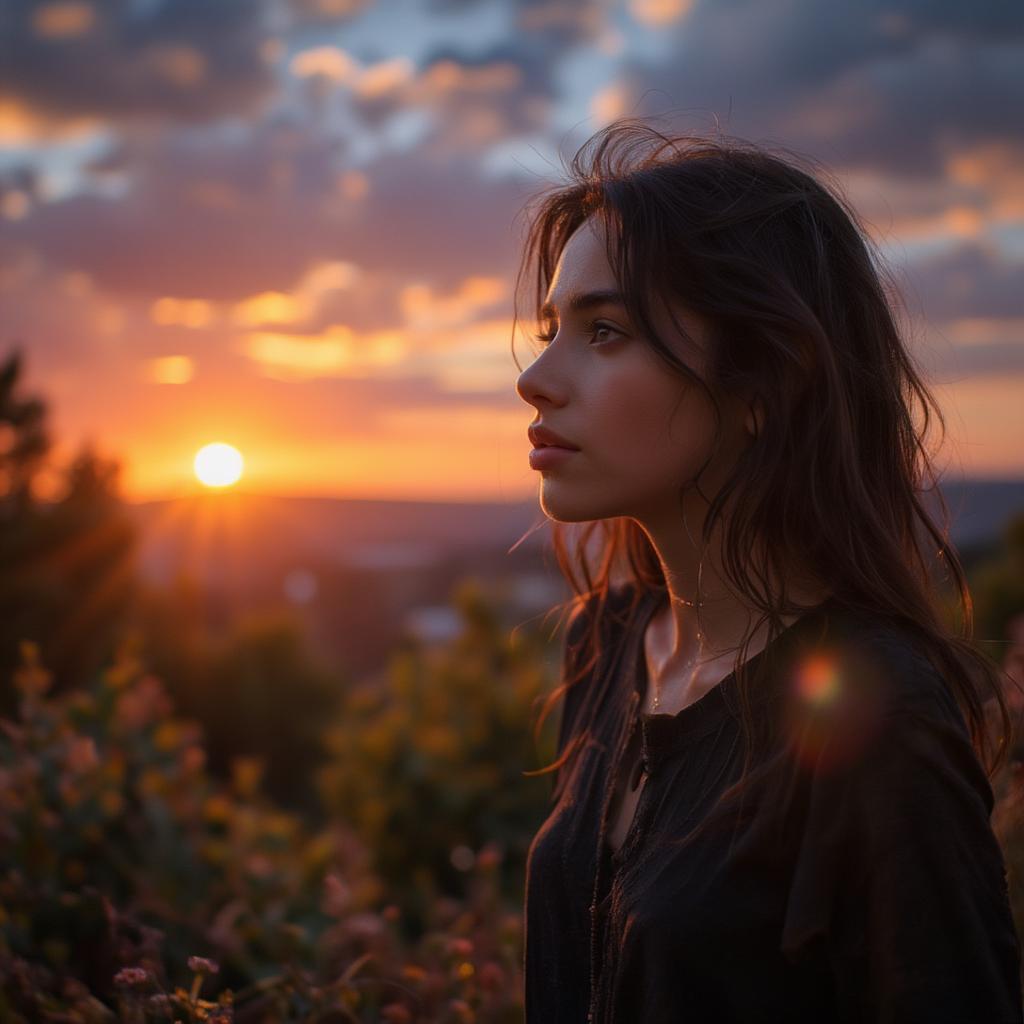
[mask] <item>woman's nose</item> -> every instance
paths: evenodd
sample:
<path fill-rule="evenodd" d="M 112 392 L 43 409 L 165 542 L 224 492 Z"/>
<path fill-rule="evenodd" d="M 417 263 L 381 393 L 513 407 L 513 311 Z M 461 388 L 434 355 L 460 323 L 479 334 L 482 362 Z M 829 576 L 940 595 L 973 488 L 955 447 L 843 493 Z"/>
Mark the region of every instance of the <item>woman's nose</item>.
<path fill-rule="evenodd" d="M 533 362 L 520 373 L 515 386 L 521 400 L 539 409 L 544 403 L 561 404 L 565 401 L 565 385 L 559 379 L 549 355 L 550 349 L 545 349 Z"/>

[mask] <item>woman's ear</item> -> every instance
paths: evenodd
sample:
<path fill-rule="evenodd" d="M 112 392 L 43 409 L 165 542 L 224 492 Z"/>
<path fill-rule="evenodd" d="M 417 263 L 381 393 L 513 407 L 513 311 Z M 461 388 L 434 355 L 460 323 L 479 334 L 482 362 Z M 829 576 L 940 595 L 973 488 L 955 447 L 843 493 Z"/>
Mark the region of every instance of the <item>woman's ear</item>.
<path fill-rule="evenodd" d="M 747 432 L 752 438 L 756 438 L 762 432 L 764 421 L 764 408 L 763 404 L 759 398 L 755 396 L 752 400 L 748 401 L 747 406 L 747 411 L 744 422 L 745 428 Z"/>

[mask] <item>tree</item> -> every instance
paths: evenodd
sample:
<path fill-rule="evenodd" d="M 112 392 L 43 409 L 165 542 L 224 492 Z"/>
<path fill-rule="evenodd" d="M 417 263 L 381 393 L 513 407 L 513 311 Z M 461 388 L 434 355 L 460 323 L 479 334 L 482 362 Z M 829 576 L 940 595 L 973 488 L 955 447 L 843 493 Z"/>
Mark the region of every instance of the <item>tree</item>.
<path fill-rule="evenodd" d="M 47 412 L 46 404 L 38 397 L 23 397 L 18 394 L 18 383 L 22 373 L 22 356 L 20 350 L 15 350 L 0 366 L 0 507 L 5 523 L 23 514 L 32 501 L 32 483 L 44 464 L 52 445 L 45 423 Z"/>
<path fill-rule="evenodd" d="M 18 394 L 22 365 L 21 353 L 16 351 L 0 367 L 0 435 L 8 438 L 0 457 L 0 702 L 0 713 L 14 710 L 11 675 L 19 659 L 19 642 L 29 639 L 38 645 L 43 663 L 54 673 L 54 689 L 58 692 L 89 681 L 113 655 L 126 632 L 127 615 L 138 588 L 135 558 L 138 537 L 116 490 L 120 464 L 100 457 L 87 442 L 62 472 L 62 491 L 56 501 L 39 501 L 33 485 L 46 466 L 51 443 L 46 424 L 47 408 L 43 400 Z"/>

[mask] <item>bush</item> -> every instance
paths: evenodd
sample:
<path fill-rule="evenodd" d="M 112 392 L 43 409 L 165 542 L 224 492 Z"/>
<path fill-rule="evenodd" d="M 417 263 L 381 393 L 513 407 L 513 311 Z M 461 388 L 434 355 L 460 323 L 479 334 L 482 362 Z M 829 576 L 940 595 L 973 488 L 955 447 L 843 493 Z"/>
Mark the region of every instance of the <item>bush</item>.
<path fill-rule="evenodd" d="M 473 850 L 495 842 L 506 852 L 502 890 L 509 901 L 521 900 L 526 855 L 531 837 L 543 820 L 551 790 L 551 777 L 525 778 L 522 772 L 535 769 L 554 757 L 551 714 L 540 751 L 533 742 L 531 708 L 550 686 L 538 637 L 517 637 L 511 642 L 497 615 L 471 583 L 456 594 L 455 603 L 464 623 L 462 633 L 449 644 L 425 650 L 413 645 L 394 656 L 384 677 L 349 693 L 338 719 L 326 733 L 331 762 L 319 774 L 320 793 L 330 815 L 349 822 L 374 855 L 373 865 L 397 901 L 413 912 L 416 899 L 432 899 L 435 892 L 460 897 Z M 415 850 L 416 877 L 410 877 L 410 851 Z"/>
<path fill-rule="evenodd" d="M 495 845 L 476 852 L 467 900 L 437 899 L 429 909 L 426 931 L 411 943 L 404 937 L 402 916 L 371 869 L 368 852 L 351 830 L 338 822 L 316 833 L 266 799 L 260 790 L 261 763 L 251 759 L 235 760 L 231 785 L 214 784 L 205 769 L 206 754 L 196 725 L 176 718 L 160 680 L 145 672 L 128 645 L 89 690 L 56 698 L 48 695 L 51 679 L 34 644 L 25 642 L 15 680 L 20 705 L 16 719 L 0 721 L 0 1018 L 13 1021 L 207 1020 L 268 1021 L 521 1021 L 520 972 L 522 948 L 520 911 L 503 907 L 495 883 L 503 852 Z"/>

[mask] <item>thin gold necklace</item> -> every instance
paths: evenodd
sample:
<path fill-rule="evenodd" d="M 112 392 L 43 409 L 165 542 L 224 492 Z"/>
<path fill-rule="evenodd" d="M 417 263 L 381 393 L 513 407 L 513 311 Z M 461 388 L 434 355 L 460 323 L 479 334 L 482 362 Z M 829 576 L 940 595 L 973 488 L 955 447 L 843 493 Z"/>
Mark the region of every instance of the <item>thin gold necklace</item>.
<path fill-rule="evenodd" d="M 661 689 L 656 679 L 654 681 L 654 692 L 653 709 L 654 713 L 659 713 L 661 694 Z M 690 602 L 678 597 L 677 602 L 692 608 L 698 607 L 701 602 Z M 702 636 L 702 634 L 698 628 L 696 635 L 698 646 Z M 648 675 L 650 678 L 650 672 L 648 669 Z M 670 597 L 670 608 L 672 599 Z"/>

